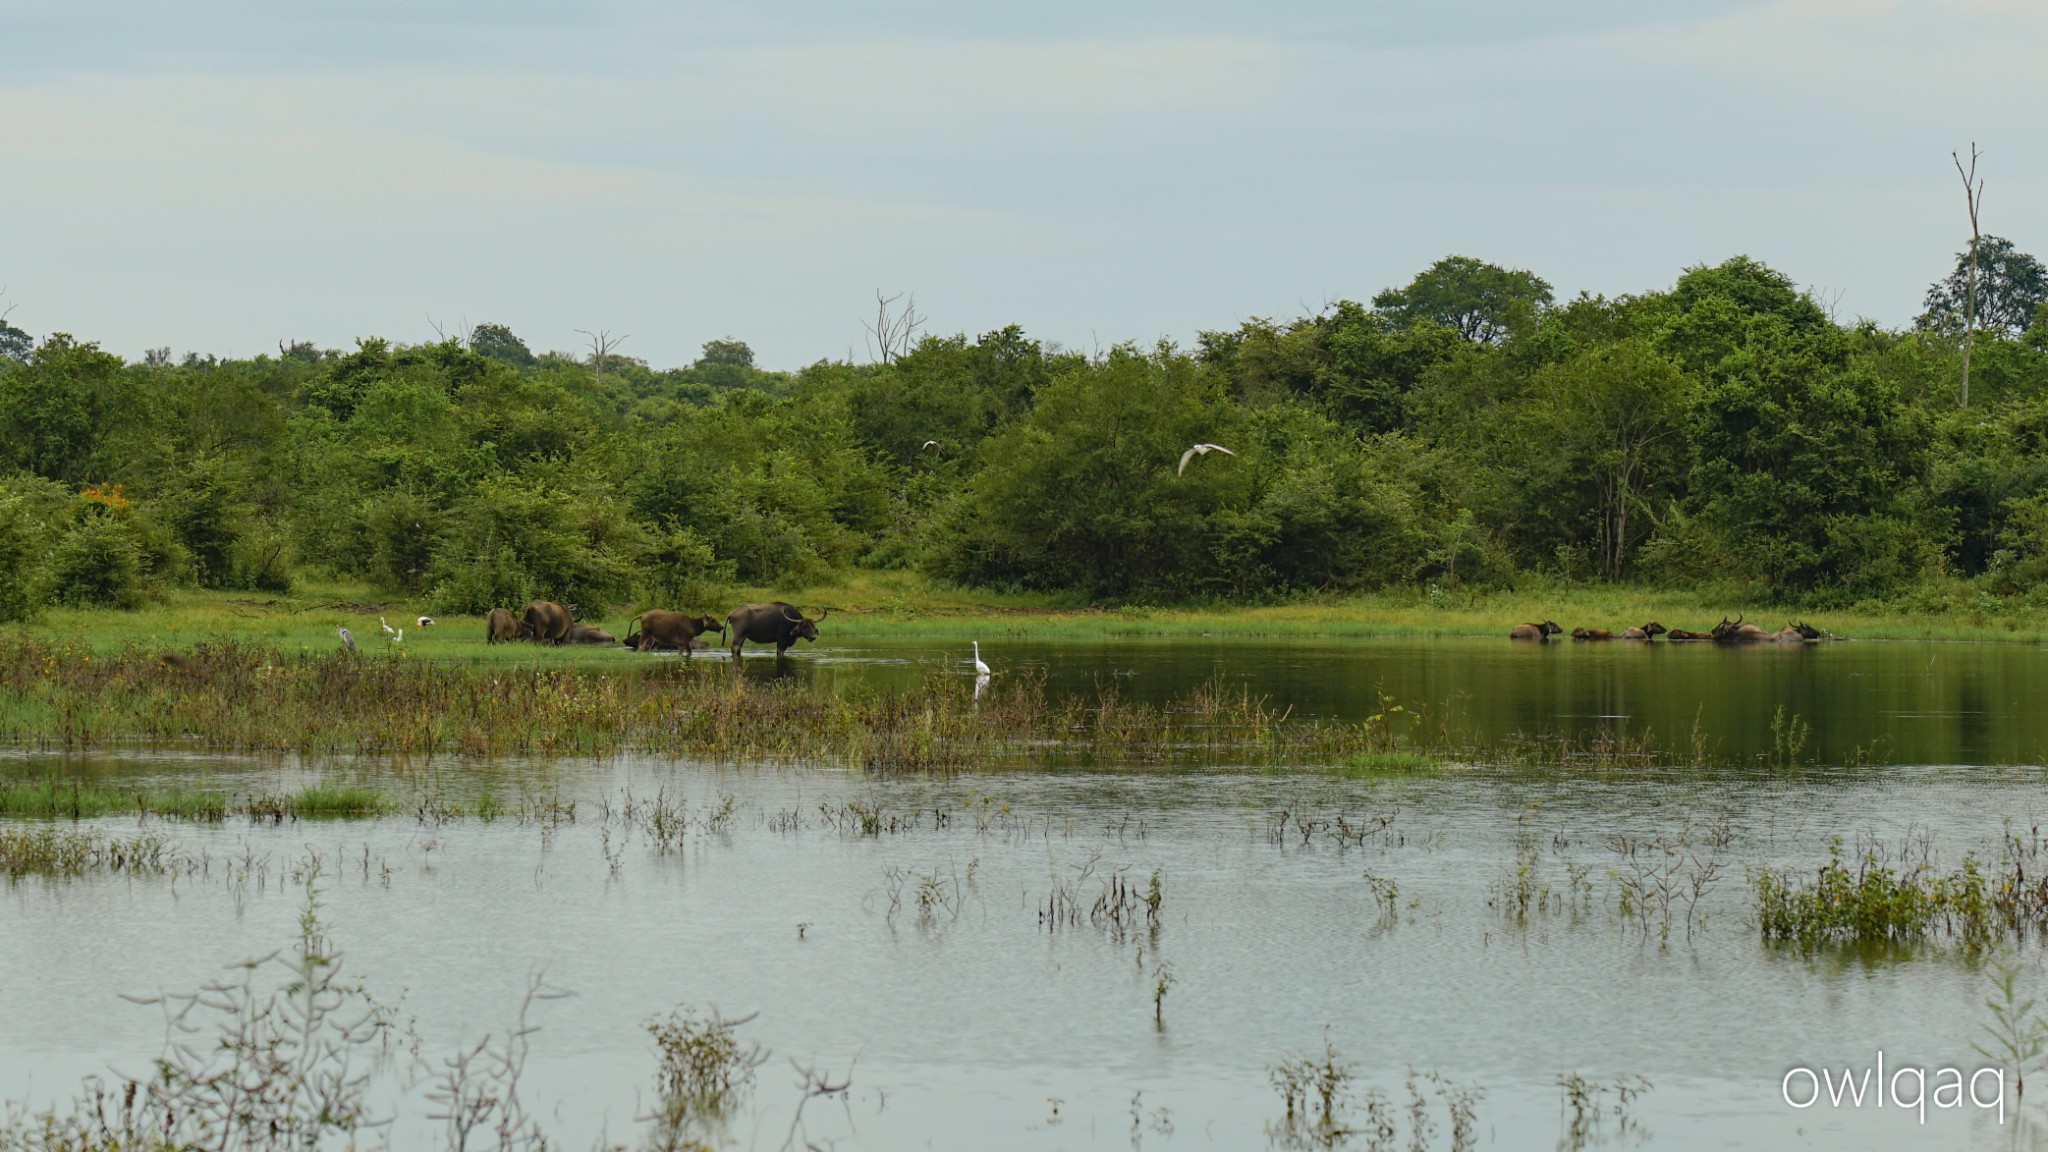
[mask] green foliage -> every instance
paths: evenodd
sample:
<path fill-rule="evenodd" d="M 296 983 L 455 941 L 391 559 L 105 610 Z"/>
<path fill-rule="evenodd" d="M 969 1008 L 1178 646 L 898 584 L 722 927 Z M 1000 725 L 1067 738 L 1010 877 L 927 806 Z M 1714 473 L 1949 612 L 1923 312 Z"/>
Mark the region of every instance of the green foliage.
<path fill-rule="evenodd" d="M 2033 256 L 2017 250 L 2010 240 L 1990 235 L 1981 237 L 1975 249 L 1975 326 L 1978 332 L 2018 338 L 2027 330 L 2041 307 L 2048 302 L 2048 268 Z M 1925 311 L 1917 322 L 1920 327 L 1953 334 L 1963 332 L 1972 294 L 1971 276 L 1972 252 L 1967 248 L 1957 254 L 1955 269 L 1946 277 L 1930 285 L 1924 300 Z"/>
<path fill-rule="evenodd" d="M 1493 345 L 1506 337 L 1517 322 L 1533 322 L 1538 308 L 1552 301 L 1551 285 L 1527 270 L 1510 270 L 1468 257 L 1452 255 L 1437 261 L 1403 288 L 1386 290 L 1373 297 L 1373 305 L 1397 327 L 1408 327 L 1423 320 L 1454 330 L 1464 339 Z"/>
<path fill-rule="evenodd" d="M 128 522 L 110 515 L 88 515 L 57 540 L 48 559 L 47 580 L 51 599 L 58 603 L 133 609 L 145 601 L 143 547 Z"/>
<path fill-rule="evenodd" d="M 886 364 L 817 363 L 793 374 L 764 370 L 744 340 L 712 339 L 690 365 L 662 370 L 617 354 L 603 364 L 530 349 L 503 324 L 480 324 L 461 339 L 406 346 L 367 336 L 346 351 L 280 341 L 277 354 L 239 360 L 154 353 L 135 366 L 61 333 L 0 364 L 0 616 L 22 617 L 50 599 L 122 604 L 173 582 L 282 591 L 302 569 L 457 611 L 564 598 L 594 613 L 621 602 L 705 605 L 735 581 L 797 590 L 857 565 L 922 569 L 958 582 L 1124 601 L 1257 598 L 1427 583 L 1440 598 L 1461 587 L 1587 581 L 1707 584 L 1814 604 L 1882 599 L 1944 607 L 2002 595 L 2048 602 L 2048 306 L 2031 307 L 2024 255 L 1991 246 L 2010 296 L 1975 344 L 1970 411 L 1955 409 L 1961 349 L 1939 323 L 1905 332 L 1838 324 L 1787 275 L 1745 256 L 1686 269 L 1667 290 L 1557 302 L 1536 275 L 1451 256 L 1367 305 L 1341 300 L 1311 315 L 1202 333 L 1196 349 L 1119 347 L 1093 358 L 1038 341 L 1017 328 L 927 337 Z M 1182 475 L 1179 455 L 1198 441 L 1232 449 L 1193 460 Z"/>

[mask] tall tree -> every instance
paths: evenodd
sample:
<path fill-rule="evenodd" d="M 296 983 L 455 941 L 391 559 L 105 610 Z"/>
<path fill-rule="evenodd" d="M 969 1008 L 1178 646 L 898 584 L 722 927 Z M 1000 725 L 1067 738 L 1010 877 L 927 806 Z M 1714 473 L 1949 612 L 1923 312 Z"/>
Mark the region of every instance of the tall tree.
<path fill-rule="evenodd" d="M 1497 343 L 1508 334 L 1510 322 L 1518 313 L 1528 314 L 1553 300 L 1551 285 L 1530 271 L 1509 269 L 1467 257 L 1453 255 L 1437 261 L 1403 288 L 1386 290 L 1373 297 L 1374 307 L 1401 329 L 1425 319 L 1454 329 L 1467 339 L 1486 344 Z"/>
<path fill-rule="evenodd" d="M 1979 331 L 2017 338 L 2027 330 L 2038 309 L 2048 301 L 2048 266 L 2000 236 L 1984 235 L 1973 245 L 1974 251 L 1958 253 L 1955 268 L 1949 276 L 1930 285 L 1924 301 L 1926 310 L 1917 322 L 1924 329 L 1956 331 L 1970 326 Z"/>

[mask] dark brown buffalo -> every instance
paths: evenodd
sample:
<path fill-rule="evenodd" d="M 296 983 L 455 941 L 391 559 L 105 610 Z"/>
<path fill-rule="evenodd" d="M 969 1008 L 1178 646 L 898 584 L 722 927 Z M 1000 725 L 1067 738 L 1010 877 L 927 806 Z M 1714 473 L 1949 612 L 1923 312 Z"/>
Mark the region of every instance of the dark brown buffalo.
<path fill-rule="evenodd" d="M 650 651 L 659 648 L 678 648 L 687 655 L 694 648 L 705 646 L 694 643 L 702 633 L 709 631 L 725 632 L 725 626 L 709 615 L 689 616 L 679 612 L 655 609 L 643 613 L 632 621 L 638 630 L 629 629 L 627 645 L 637 651 Z"/>
<path fill-rule="evenodd" d="M 524 610 L 523 619 L 528 638 L 540 643 L 548 643 L 559 645 L 567 641 L 573 620 L 573 609 L 569 606 L 554 602 L 536 600 L 529 603 Z"/>
<path fill-rule="evenodd" d="M 572 623 L 562 643 L 613 646 L 620 642 L 608 631 L 595 626 L 579 623 Z"/>
<path fill-rule="evenodd" d="M 1545 641 L 1549 636 L 1563 633 L 1563 629 L 1553 622 L 1546 621 L 1539 623 L 1525 623 L 1514 626 L 1510 632 L 1511 639 Z"/>
<path fill-rule="evenodd" d="M 1574 629 L 1571 634 L 1574 640 L 1583 641 L 1610 640 L 1614 638 L 1614 632 L 1607 630 L 1594 630 L 1580 627 Z"/>
<path fill-rule="evenodd" d="M 1740 616 L 1735 620 L 1730 622 L 1726 617 L 1710 631 L 1710 638 L 1719 643 L 1750 643 L 1770 639 L 1771 635 L 1755 624 L 1745 624 Z"/>
<path fill-rule="evenodd" d="M 774 643 L 779 658 L 798 640 L 816 641 L 818 637 L 817 624 L 822 622 L 829 613 L 829 608 L 815 619 L 804 617 L 798 609 L 788 603 L 774 602 L 735 608 L 727 617 L 731 655 L 736 660 L 741 657 L 744 642 Z"/>
<path fill-rule="evenodd" d="M 1651 621 L 1640 627 L 1632 627 L 1623 631 L 1621 638 L 1625 640 L 1651 640 L 1656 636 L 1667 632 L 1666 628 L 1657 622 Z"/>
<path fill-rule="evenodd" d="M 486 615 L 487 643 L 492 644 L 526 638 L 529 634 L 525 624 L 508 609 L 502 608 L 494 608 Z"/>
<path fill-rule="evenodd" d="M 1701 632 L 1682 629 L 1670 629 L 1666 634 L 1668 639 L 1672 641 L 1710 641 L 1715 638 L 1711 632 Z"/>
<path fill-rule="evenodd" d="M 1784 643 L 1801 643 L 1822 640 L 1820 631 L 1803 622 L 1795 624 L 1788 622 L 1784 629 L 1769 636 L 1773 641 Z"/>

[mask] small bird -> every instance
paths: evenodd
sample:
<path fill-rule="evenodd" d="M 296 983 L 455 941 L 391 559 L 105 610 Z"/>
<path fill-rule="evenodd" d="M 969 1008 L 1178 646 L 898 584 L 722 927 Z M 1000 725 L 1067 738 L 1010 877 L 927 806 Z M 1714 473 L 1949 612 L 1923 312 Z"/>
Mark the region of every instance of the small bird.
<path fill-rule="evenodd" d="M 356 644 L 352 633 L 347 627 L 343 626 L 338 628 L 338 633 L 341 641 L 347 650 L 351 652 L 356 651 Z"/>
<path fill-rule="evenodd" d="M 922 444 L 918 450 L 920 453 L 926 449 L 940 446 L 938 441 L 934 440 L 927 440 Z"/>
<path fill-rule="evenodd" d="M 992 674 L 989 666 L 985 664 L 979 656 L 978 641 L 975 640 L 973 665 L 977 678 L 987 677 Z"/>
<path fill-rule="evenodd" d="M 417 626 L 421 629 L 425 629 L 434 626 L 436 622 L 429 616 L 422 615 L 417 618 Z"/>
<path fill-rule="evenodd" d="M 392 635 L 394 630 L 381 615 L 379 619 L 381 629 L 387 637 Z"/>
<path fill-rule="evenodd" d="M 1189 448 L 1181 455 L 1177 475 L 1184 474 L 1189 463 L 1196 455 L 1205 455 L 1212 451 L 1220 451 L 1227 455 L 1236 456 L 1235 452 L 1220 445 L 1204 443 L 1198 443 Z"/>

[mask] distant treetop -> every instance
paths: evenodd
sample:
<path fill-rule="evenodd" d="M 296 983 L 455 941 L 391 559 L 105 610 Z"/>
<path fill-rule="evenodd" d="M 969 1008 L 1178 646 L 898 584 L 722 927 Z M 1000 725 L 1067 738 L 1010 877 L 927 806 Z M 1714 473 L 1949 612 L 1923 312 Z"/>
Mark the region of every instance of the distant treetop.
<path fill-rule="evenodd" d="M 480 355 L 514 365 L 525 366 L 535 363 L 535 358 L 528 345 L 504 325 L 495 323 L 482 323 L 475 326 L 470 336 L 470 349 Z"/>
<path fill-rule="evenodd" d="M 1466 339 L 1486 344 L 1497 343 L 1507 335 L 1510 319 L 1520 312 L 1530 312 L 1553 301 L 1551 285 L 1527 270 L 1511 270 L 1472 258 L 1454 255 L 1439 260 L 1417 276 L 1404 288 L 1384 290 L 1373 298 L 1374 308 L 1398 328 L 1406 328 L 1423 319 L 1455 330 Z"/>
<path fill-rule="evenodd" d="M 1976 324 L 1978 331 L 2015 338 L 2027 330 L 2038 309 L 2048 302 L 2048 271 L 2039 259 L 2017 250 L 2010 240 L 1985 234 L 1977 245 Z M 1957 254 L 1955 267 L 1949 276 L 1930 285 L 1924 300 L 1926 310 L 1917 320 L 1918 328 L 1961 332 L 1968 307 L 1970 254 L 1967 249 Z"/>

